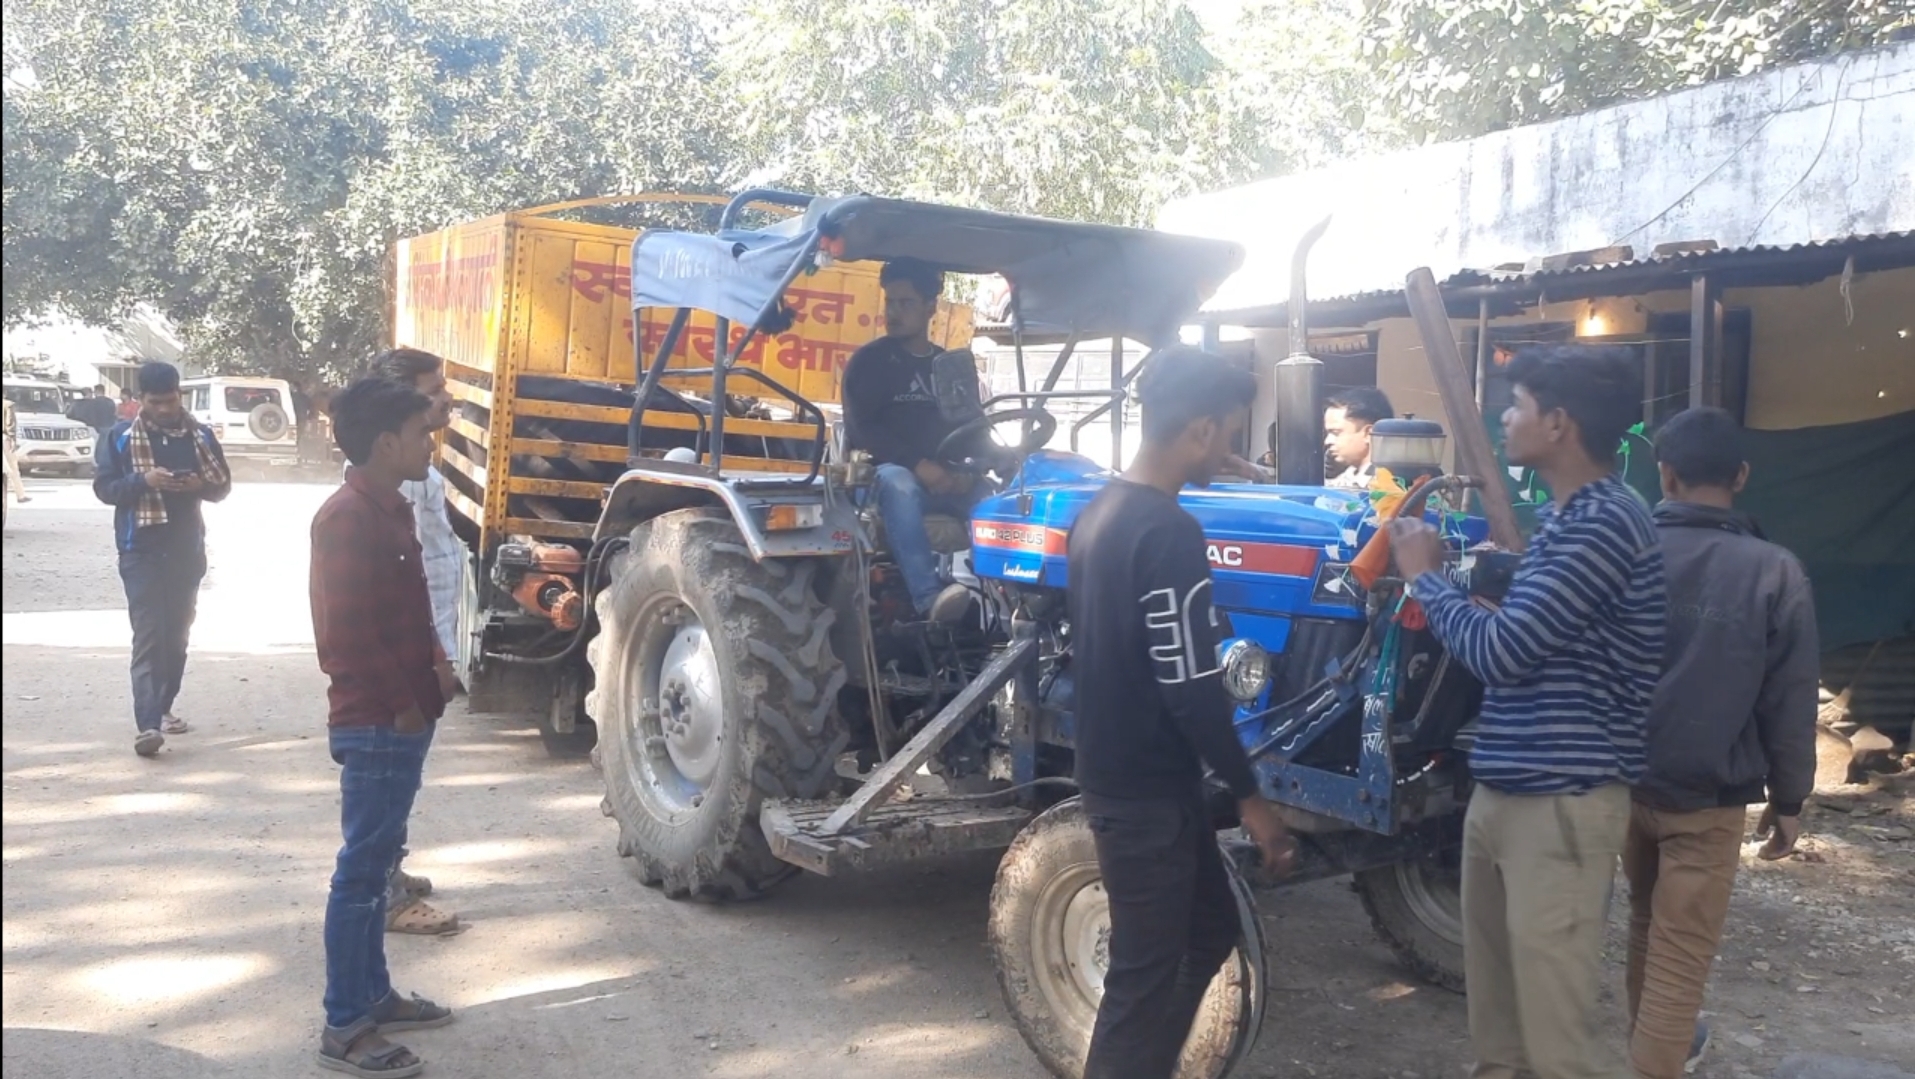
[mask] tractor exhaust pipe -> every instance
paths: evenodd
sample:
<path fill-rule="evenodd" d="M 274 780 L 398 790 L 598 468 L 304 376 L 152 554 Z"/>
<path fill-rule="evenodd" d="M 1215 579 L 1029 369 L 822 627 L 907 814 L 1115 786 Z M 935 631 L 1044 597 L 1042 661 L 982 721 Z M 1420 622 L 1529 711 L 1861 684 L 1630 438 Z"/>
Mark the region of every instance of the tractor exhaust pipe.
<path fill-rule="evenodd" d="M 1286 485 L 1320 486 L 1324 480 L 1322 409 L 1322 363 L 1308 354 L 1308 334 L 1306 264 L 1310 250 L 1326 231 L 1331 220 L 1328 216 L 1308 230 L 1299 241 L 1292 259 L 1291 293 L 1288 305 L 1289 355 L 1277 364 L 1275 381 L 1277 425 L 1276 462 L 1279 482 Z"/>

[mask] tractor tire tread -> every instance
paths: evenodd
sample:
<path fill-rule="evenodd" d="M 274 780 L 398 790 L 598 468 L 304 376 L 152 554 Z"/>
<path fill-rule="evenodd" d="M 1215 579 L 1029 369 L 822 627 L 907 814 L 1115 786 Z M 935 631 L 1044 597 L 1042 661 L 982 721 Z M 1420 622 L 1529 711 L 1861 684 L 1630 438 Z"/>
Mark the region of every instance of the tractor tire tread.
<path fill-rule="evenodd" d="M 756 819 L 763 800 L 820 798 L 836 788 L 835 760 L 851 737 L 836 702 L 848 675 L 829 645 L 830 611 L 813 587 L 817 566 L 807 560 L 752 560 L 729 516 L 708 507 L 672 512 L 633 528 L 631 546 L 594 602 L 602 630 L 589 644 L 586 655 L 595 675 L 586 708 L 599 725 L 607 795 L 643 882 L 676 899 L 722 902 L 754 898 L 798 872 L 772 854 Z M 716 650 L 725 680 L 726 735 L 731 756 L 701 804 L 672 822 L 656 819 L 647 811 L 635 784 L 629 736 L 638 695 L 625 670 L 649 628 L 643 622 L 661 590 L 696 612 Z"/>

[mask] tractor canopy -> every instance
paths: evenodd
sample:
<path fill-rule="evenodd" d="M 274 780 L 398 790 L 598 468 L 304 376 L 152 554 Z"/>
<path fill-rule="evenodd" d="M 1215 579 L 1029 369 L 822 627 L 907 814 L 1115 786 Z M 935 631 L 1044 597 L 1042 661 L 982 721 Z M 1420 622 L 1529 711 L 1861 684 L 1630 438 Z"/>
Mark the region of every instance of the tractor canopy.
<path fill-rule="evenodd" d="M 878 261 L 911 257 L 956 274 L 1001 274 L 1012 286 L 1014 321 L 1023 332 L 1088 337 L 1122 336 L 1156 345 L 1173 342 L 1182 324 L 1241 263 L 1244 251 L 1236 244 L 1142 229 L 1062 221 L 871 196 L 816 199 L 779 194 L 784 205 L 803 211 L 770 227 L 754 230 L 723 228 L 713 235 L 648 230 L 634 242 L 631 272 L 633 307 L 687 308 L 710 312 L 740 325 L 777 332 L 782 295 L 799 274 L 831 260 Z"/>

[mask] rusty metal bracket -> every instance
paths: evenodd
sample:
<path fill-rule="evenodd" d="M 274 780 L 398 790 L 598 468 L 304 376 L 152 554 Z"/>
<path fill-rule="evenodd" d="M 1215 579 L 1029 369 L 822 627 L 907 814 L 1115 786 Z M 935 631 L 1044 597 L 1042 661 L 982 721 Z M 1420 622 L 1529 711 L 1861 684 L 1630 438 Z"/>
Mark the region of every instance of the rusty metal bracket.
<path fill-rule="evenodd" d="M 1019 636 L 952 700 L 895 755 L 878 767 L 858 790 L 840 806 L 816 829 L 816 836 L 833 837 L 864 820 L 949 741 L 962 725 L 983 708 L 1025 663 L 1034 661 L 1038 647 L 1034 629 L 1020 626 Z"/>

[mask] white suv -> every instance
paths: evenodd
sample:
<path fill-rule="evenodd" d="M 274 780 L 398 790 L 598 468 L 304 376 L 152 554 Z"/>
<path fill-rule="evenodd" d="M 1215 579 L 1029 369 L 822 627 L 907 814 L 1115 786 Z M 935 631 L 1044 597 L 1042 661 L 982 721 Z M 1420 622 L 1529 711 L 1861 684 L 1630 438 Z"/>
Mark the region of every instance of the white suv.
<path fill-rule="evenodd" d="M 290 383 L 279 379 L 230 376 L 185 379 L 180 385 L 185 408 L 218 438 L 229 460 L 290 466 L 298 464 L 298 419 L 295 415 Z"/>
<path fill-rule="evenodd" d="M 22 473 L 41 472 L 59 472 L 76 476 L 90 476 L 94 467 L 93 454 L 99 433 L 88 425 L 65 417 L 66 398 L 60 386 L 53 382 L 41 379 L 7 376 L 4 380 L 4 395 L 14 406 L 16 434 L 15 460 Z"/>

